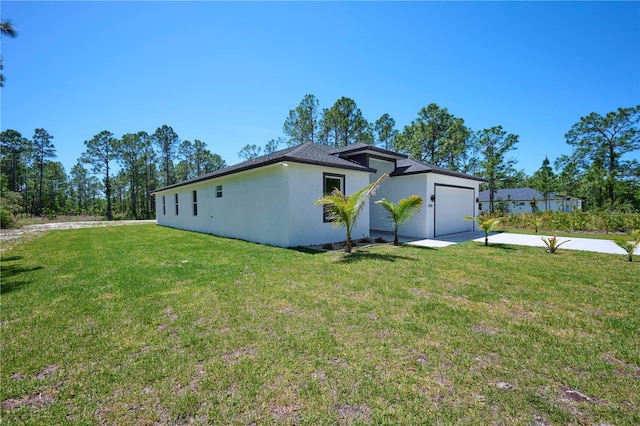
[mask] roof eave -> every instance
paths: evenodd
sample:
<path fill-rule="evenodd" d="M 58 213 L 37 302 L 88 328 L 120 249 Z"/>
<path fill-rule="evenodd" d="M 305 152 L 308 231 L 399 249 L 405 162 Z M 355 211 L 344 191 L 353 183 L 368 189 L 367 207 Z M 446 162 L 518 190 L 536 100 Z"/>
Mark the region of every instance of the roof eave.
<path fill-rule="evenodd" d="M 405 154 L 397 153 L 392 151 L 377 147 L 373 146 L 368 146 L 366 147 L 361 147 L 345 150 L 337 151 L 333 155 L 337 154 L 339 156 L 348 155 L 352 154 L 365 153 L 383 156 L 390 158 L 397 159 L 405 159 L 409 157 Z"/>
<path fill-rule="evenodd" d="M 354 163 L 353 166 L 346 164 L 336 164 L 325 162 L 301 159 L 295 157 L 283 156 L 257 164 L 249 164 L 243 167 L 233 169 L 225 172 L 225 168 L 213 173 L 189 180 L 159 188 L 150 192 L 151 195 L 160 192 L 214 179 L 255 169 L 279 163 L 285 162 L 296 163 L 341 169 L 360 171 L 370 173 L 376 173 L 377 170 L 367 167 L 359 165 Z"/>
<path fill-rule="evenodd" d="M 480 182 L 487 182 L 487 180 L 483 178 L 476 176 L 459 173 L 453 171 L 449 172 L 440 170 L 421 170 L 417 171 L 405 172 L 395 174 L 394 172 L 389 175 L 392 177 L 396 177 L 412 175 L 433 173 L 462 178 L 479 181 Z"/>

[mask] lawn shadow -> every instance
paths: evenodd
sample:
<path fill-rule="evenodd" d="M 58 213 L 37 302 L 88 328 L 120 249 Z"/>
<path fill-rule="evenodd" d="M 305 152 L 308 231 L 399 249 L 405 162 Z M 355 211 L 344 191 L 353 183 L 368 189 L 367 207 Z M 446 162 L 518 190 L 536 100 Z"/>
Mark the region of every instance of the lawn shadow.
<path fill-rule="evenodd" d="M 349 254 L 344 254 L 337 262 L 342 263 L 348 264 L 360 261 L 371 260 L 383 261 L 390 262 L 394 262 L 397 260 L 416 260 L 412 257 L 410 257 L 392 254 L 384 253 L 380 253 L 370 252 L 362 250 L 356 250 Z"/>
<path fill-rule="evenodd" d="M 512 245 L 501 243 L 492 243 L 490 242 L 488 246 L 485 246 L 484 242 L 477 242 L 475 245 L 479 247 L 483 247 L 500 249 L 502 250 L 513 251 L 518 249 L 512 246 Z"/>
<path fill-rule="evenodd" d="M 4 282 L 0 285 L 0 295 L 2 295 L 21 288 L 22 287 L 30 283 L 30 281 L 16 281 L 8 283 Z"/>
<path fill-rule="evenodd" d="M 401 247 L 405 247 L 415 249 L 433 251 L 437 251 L 438 249 L 443 247 L 433 247 L 429 246 L 415 245 L 411 244 L 401 243 Z"/>
<path fill-rule="evenodd" d="M 14 261 L 23 259 L 23 257 L 21 256 L 10 256 L 8 257 L 0 257 L 0 264 L 1 266 L 2 262 Z"/>
<path fill-rule="evenodd" d="M 15 263 L 7 265 L 6 262 L 16 262 L 23 258 L 19 256 L 12 256 L 10 257 L 0 258 L 1 266 L 1 273 L 2 279 L 0 285 L 0 294 L 4 294 L 20 288 L 25 285 L 31 282 L 27 280 L 15 281 L 7 282 L 7 279 L 25 273 L 41 269 L 43 269 L 43 266 L 38 266 L 26 268 L 20 265 Z"/>
<path fill-rule="evenodd" d="M 314 249 L 309 247 L 299 246 L 295 247 L 289 247 L 286 249 L 296 251 L 301 253 L 313 255 L 318 254 L 326 253 L 326 251 Z"/>

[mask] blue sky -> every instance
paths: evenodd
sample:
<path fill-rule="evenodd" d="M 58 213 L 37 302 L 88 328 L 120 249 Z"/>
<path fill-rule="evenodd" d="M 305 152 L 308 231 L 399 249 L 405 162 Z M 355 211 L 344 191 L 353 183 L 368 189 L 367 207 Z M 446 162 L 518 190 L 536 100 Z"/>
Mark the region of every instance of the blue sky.
<path fill-rule="evenodd" d="M 1 37 L 6 85 L 1 90 L 1 129 L 15 129 L 30 138 L 35 128 L 43 127 L 53 135 L 59 160 L 68 172 L 84 150 L 83 142 L 105 129 L 117 135 L 144 130 L 150 133 L 163 124 L 171 125 L 182 140 L 202 139 L 230 165 L 239 162 L 238 151 L 247 144 L 263 145 L 269 140 L 282 135 L 282 126 L 290 110 L 296 107 L 306 93 L 314 94 L 326 109 L 342 96 L 354 99 L 369 122 L 388 112 L 395 120 L 399 131 L 417 117 L 418 111 L 432 102 L 447 108 L 475 131 L 501 124 L 506 131 L 519 135 L 517 149 L 510 154 L 529 175 L 539 168 L 545 156 L 552 160 L 571 151 L 563 136 L 581 117 L 593 112 L 604 113 L 640 104 L 640 2 L 108 2 L 1 2 L 2 20 L 10 19 L 19 33 L 16 39 Z"/>

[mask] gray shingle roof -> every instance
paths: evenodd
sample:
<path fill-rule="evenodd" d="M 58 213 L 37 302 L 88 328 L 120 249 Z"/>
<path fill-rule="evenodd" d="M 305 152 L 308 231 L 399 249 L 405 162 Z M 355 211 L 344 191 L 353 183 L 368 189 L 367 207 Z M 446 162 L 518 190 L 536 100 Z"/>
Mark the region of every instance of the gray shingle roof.
<path fill-rule="evenodd" d="M 245 171 L 285 161 L 290 162 L 323 166 L 374 173 L 376 170 L 339 156 L 353 155 L 363 152 L 372 152 L 396 159 L 397 169 L 389 176 L 401 176 L 425 173 L 436 173 L 480 181 L 486 181 L 482 178 L 454 171 L 441 167 L 409 159 L 406 155 L 365 144 L 356 144 L 340 148 L 334 148 L 324 145 L 311 142 L 287 148 L 265 155 L 224 168 L 205 175 L 190 179 L 155 190 L 152 193 L 183 186 Z"/>
<path fill-rule="evenodd" d="M 426 163 L 420 162 L 407 158 L 397 160 L 396 170 L 390 174 L 391 177 L 425 173 L 435 173 L 470 179 L 480 181 L 486 181 L 483 178 L 476 176 L 466 174 L 441 167 Z"/>
<path fill-rule="evenodd" d="M 381 154 L 385 156 L 397 158 L 407 158 L 407 155 L 388 150 L 375 146 L 362 143 L 360 143 L 338 148 L 333 148 L 331 151 L 332 154 L 339 154 L 343 155 L 348 154 L 356 154 L 360 152 L 369 151 Z"/>
<path fill-rule="evenodd" d="M 309 142 L 304 144 L 291 147 L 280 150 L 268 155 L 264 155 L 251 160 L 245 161 L 213 172 L 208 174 L 163 187 L 153 191 L 154 193 L 165 190 L 179 187 L 220 177 L 285 161 L 299 163 L 316 165 L 374 173 L 375 170 L 352 161 L 341 158 L 333 154 L 334 149 L 328 146 Z"/>

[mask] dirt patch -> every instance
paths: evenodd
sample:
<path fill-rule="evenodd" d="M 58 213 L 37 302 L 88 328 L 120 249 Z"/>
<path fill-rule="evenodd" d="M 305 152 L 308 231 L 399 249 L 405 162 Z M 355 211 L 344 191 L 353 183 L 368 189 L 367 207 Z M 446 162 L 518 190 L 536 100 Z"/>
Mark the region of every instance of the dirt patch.
<path fill-rule="evenodd" d="M 416 296 L 421 297 L 427 297 L 429 294 L 426 290 L 418 288 L 411 288 L 407 291 L 410 293 Z"/>
<path fill-rule="evenodd" d="M 17 372 L 13 374 L 12 373 L 11 379 L 14 381 L 21 381 L 25 379 L 25 377 L 22 373 L 18 372 Z"/>
<path fill-rule="evenodd" d="M 561 398 L 569 401 L 576 402 L 592 402 L 592 398 L 589 397 L 575 390 L 563 386 L 559 389 L 561 390 Z"/>
<path fill-rule="evenodd" d="M 163 313 L 167 316 L 169 321 L 172 322 L 177 320 L 178 319 L 178 315 L 173 311 L 171 307 L 166 307 L 163 311 Z"/>
<path fill-rule="evenodd" d="M 612 354 L 603 354 L 603 359 L 607 362 L 617 367 L 614 371 L 616 374 L 632 378 L 640 378 L 640 367 L 628 363 L 624 361 L 619 359 Z"/>
<path fill-rule="evenodd" d="M 39 372 L 37 374 L 34 378 L 40 379 L 44 379 L 51 376 L 55 374 L 59 367 L 57 364 L 54 364 L 44 368 Z"/>
<path fill-rule="evenodd" d="M 545 418 L 538 414 L 534 414 L 532 419 L 531 426 L 549 426 L 550 424 Z"/>
<path fill-rule="evenodd" d="M 415 361 L 421 364 L 428 364 L 429 362 L 429 361 L 426 355 L 425 355 L 421 353 L 416 357 Z"/>
<path fill-rule="evenodd" d="M 240 348 L 224 354 L 221 357 L 224 361 L 230 364 L 234 364 L 245 358 L 254 358 L 257 352 L 254 348 L 248 347 L 250 348 Z"/>
<path fill-rule="evenodd" d="M 479 324 L 480 325 L 473 326 L 471 329 L 476 332 L 483 333 L 491 335 L 496 335 L 500 332 L 496 329 L 485 325 Z"/>
<path fill-rule="evenodd" d="M 51 404 L 55 402 L 55 398 L 51 394 L 47 393 L 39 393 L 37 394 L 31 395 L 20 398 L 11 398 L 4 401 L 0 403 L 0 407 L 4 410 L 11 411 L 24 407 L 35 409 L 39 409 Z"/>
<path fill-rule="evenodd" d="M 510 390 L 514 388 L 514 386 L 513 385 L 506 382 L 497 382 L 495 386 L 499 389 L 506 390 Z"/>
<path fill-rule="evenodd" d="M 369 424 L 370 422 L 370 409 L 366 405 L 362 404 L 357 405 L 341 404 L 337 404 L 336 407 L 339 417 L 339 424 L 342 425 L 351 424 L 354 422 Z"/>
<path fill-rule="evenodd" d="M 149 346 L 144 346 L 142 349 L 130 355 L 130 360 L 134 360 L 136 358 L 145 354 L 149 352 L 150 349 Z"/>
<path fill-rule="evenodd" d="M 273 405 L 271 408 L 271 414 L 274 419 L 279 422 L 285 422 L 288 424 L 298 424 L 297 415 L 296 415 L 299 408 L 295 405 L 281 406 L 283 405 Z"/>
<path fill-rule="evenodd" d="M 566 409 L 574 416 L 582 418 L 584 417 L 584 413 L 578 408 L 585 404 L 607 405 L 606 401 L 596 397 L 586 395 L 576 390 L 563 385 L 561 385 L 557 394 L 556 399 L 560 406 L 564 407 Z"/>
<path fill-rule="evenodd" d="M 491 368 L 496 366 L 500 364 L 500 356 L 495 353 L 488 353 L 484 354 L 480 354 L 473 356 L 473 360 L 476 362 L 478 367 L 482 369 Z"/>

